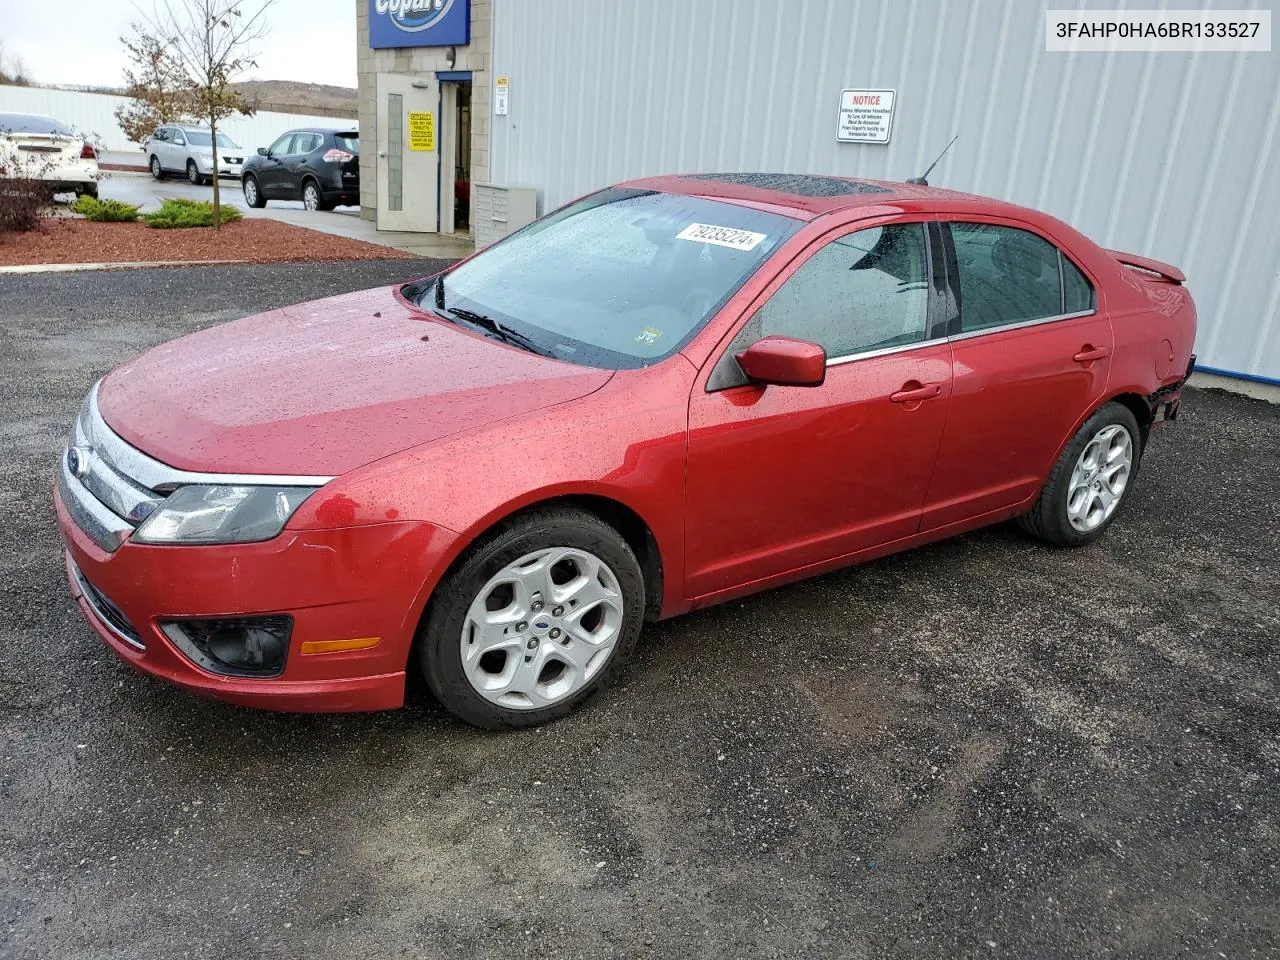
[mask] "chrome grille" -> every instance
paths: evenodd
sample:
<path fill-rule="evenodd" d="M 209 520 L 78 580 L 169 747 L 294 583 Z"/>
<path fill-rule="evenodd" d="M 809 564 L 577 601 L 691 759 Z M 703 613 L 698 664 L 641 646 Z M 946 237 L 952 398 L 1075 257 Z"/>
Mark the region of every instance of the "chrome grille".
<path fill-rule="evenodd" d="M 75 523 L 104 551 L 115 552 L 133 530 L 173 491 L 188 484 L 226 484 L 298 486 L 321 486 L 334 478 L 330 476 L 274 475 L 203 473 L 179 470 L 151 457 L 126 442 L 108 426 L 99 409 L 97 400 L 99 385 L 95 384 L 85 399 L 62 456 L 58 480 L 59 495 Z"/>

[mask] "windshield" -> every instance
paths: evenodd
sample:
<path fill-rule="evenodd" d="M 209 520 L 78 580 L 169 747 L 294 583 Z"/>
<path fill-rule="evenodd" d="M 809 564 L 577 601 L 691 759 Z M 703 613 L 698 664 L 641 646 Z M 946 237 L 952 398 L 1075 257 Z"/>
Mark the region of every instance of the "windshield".
<path fill-rule="evenodd" d="M 186 130 L 185 134 L 189 144 L 196 146 L 211 146 L 212 140 L 208 130 Z M 224 134 L 220 133 L 217 136 L 217 143 L 220 148 L 239 148 L 236 143 Z"/>
<path fill-rule="evenodd" d="M 586 365 L 615 369 L 650 365 L 678 350 L 801 223 L 791 218 L 707 199 L 626 188 L 610 188 L 565 207 L 515 233 L 444 276 L 446 312 L 456 309 L 489 318 L 548 355 Z M 436 305 L 435 284 L 405 292 L 429 309 Z"/>

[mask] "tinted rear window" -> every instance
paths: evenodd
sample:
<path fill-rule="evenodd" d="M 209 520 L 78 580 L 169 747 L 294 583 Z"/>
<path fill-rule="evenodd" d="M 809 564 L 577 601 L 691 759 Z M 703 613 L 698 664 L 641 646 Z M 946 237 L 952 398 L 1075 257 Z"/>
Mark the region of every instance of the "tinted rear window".
<path fill-rule="evenodd" d="M 343 134 L 335 134 L 335 141 L 337 146 L 342 149 L 354 154 L 359 154 L 359 147 L 358 134 L 354 133 L 347 133 Z"/>
<path fill-rule="evenodd" d="M 66 127 L 51 118 L 38 116 L 15 114 L 0 114 L 0 130 L 11 132 L 62 135 L 71 136 L 72 132 Z"/>

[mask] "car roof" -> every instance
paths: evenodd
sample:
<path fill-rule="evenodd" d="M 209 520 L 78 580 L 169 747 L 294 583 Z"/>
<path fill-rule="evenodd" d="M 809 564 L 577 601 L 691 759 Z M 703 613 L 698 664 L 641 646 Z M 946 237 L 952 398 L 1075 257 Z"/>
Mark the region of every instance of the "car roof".
<path fill-rule="evenodd" d="M 343 134 L 358 133 L 357 127 L 353 124 L 349 126 L 329 127 L 311 127 L 291 128 L 284 133 L 309 133 L 332 134 Z"/>
<path fill-rule="evenodd" d="M 983 213 L 1025 218 L 1030 211 L 995 199 L 934 187 L 897 182 L 808 174 L 752 172 L 748 173 L 707 173 L 660 176 L 627 181 L 619 186 L 704 198 L 764 209 L 805 220 L 852 208 L 884 206 L 898 212 L 931 212 L 973 209 L 977 205 Z"/>

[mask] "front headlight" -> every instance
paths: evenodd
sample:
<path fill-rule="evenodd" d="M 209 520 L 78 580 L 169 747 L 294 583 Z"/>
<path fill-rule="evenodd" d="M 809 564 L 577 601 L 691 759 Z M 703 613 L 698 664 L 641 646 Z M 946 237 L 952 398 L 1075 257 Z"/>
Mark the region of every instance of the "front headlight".
<path fill-rule="evenodd" d="M 180 488 L 163 501 L 156 510 L 133 534 L 132 540 L 143 543 L 190 544 L 217 544 L 250 542 L 268 540 L 278 535 L 291 515 L 318 488 L 233 485 L 191 485 Z"/>

